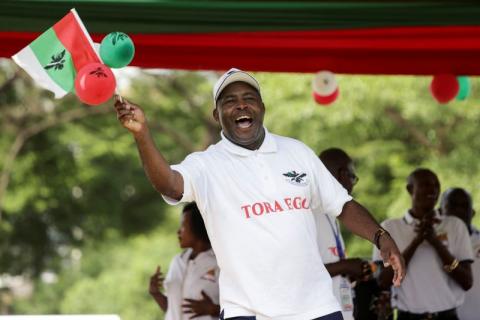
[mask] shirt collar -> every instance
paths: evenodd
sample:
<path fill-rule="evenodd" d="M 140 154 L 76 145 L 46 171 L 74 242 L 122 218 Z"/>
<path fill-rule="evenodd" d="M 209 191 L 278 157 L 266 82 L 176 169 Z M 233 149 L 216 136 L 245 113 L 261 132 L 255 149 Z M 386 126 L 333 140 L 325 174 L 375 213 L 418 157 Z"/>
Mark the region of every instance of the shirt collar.
<path fill-rule="evenodd" d="M 264 126 L 265 134 L 264 140 L 259 149 L 255 150 L 250 150 L 246 148 L 237 145 L 233 143 L 225 137 L 225 136 L 222 130 L 221 135 L 221 139 L 222 137 L 221 146 L 228 151 L 234 154 L 247 157 L 248 156 L 258 152 L 263 153 L 275 153 L 277 150 L 277 145 L 273 135 L 269 133 L 267 129 Z"/>
<path fill-rule="evenodd" d="M 404 217 L 404 221 L 408 224 L 410 225 L 414 223 L 415 224 L 419 224 L 420 222 L 420 220 L 416 218 L 411 215 L 410 210 L 407 210 L 407 211 Z M 435 216 L 439 221 L 443 220 L 443 216 L 439 214 L 438 210 L 435 210 Z"/>
<path fill-rule="evenodd" d="M 187 248 L 184 252 L 182 256 L 183 260 L 187 263 L 190 261 L 198 261 L 202 259 L 204 258 L 202 257 L 214 256 L 213 248 L 212 250 L 211 248 L 205 251 L 200 252 L 194 259 L 190 260 L 190 256 L 192 255 L 193 251 L 193 249 L 191 248 Z"/>
<path fill-rule="evenodd" d="M 404 217 L 404 221 L 408 224 L 410 225 L 414 223 L 414 222 L 418 222 L 418 219 L 415 218 L 411 215 L 409 210 L 408 209 Z"/>

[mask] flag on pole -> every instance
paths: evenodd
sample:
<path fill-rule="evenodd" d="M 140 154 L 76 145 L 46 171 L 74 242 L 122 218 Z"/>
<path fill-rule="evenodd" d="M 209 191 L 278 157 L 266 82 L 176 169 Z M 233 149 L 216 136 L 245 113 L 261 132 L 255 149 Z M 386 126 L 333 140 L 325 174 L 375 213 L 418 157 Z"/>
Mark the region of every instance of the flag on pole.
<path fill-rule="evenodd" d="M 92 40 L 75 9 L 71 9 L 71 11 L 59 21 L 54 26 L 47 30 L 31 43 L 12 57 L 14 61 L 30 75 L 36 82 L 39 85 L 55 94 L 55 98 L 60 98 L 73 91 L 75 77 L 78 71 L 84 66 L 89 63 L 102 61 L 94 49 L 94 45 Z"/>

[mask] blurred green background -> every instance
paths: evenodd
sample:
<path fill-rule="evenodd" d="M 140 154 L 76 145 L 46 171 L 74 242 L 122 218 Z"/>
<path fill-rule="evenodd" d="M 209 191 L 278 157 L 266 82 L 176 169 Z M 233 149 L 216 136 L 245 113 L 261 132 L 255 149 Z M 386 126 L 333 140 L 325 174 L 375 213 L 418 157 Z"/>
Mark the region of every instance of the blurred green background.
<path fill-rule="evenodd" d="M 61 100 L 54 100 L 51 94 L 36 87 L 28 76 L 9 60 L 0 60 L 0 314 L 116 313 L 124 320 L 143 319 L 163 319 L 163 314 L 148 294 L 148 280 L 158 264 L 165 273 L 173 255 L 179 252 L 176 234 L 180 209 L 168 207 L 153 189 L 144 174 L 133 139 L 118 123 L 111 102 L 97 107 L 82 106 L 73 94 Z M 353 195 L 381 221 L 388 217 L 401 217 L 409 207 L 409 197 L 405 189 L 405 178 L 415 167 L 429 167 L 438 174 L 443 189 L 454 186 L 463 187 L 472 193 L 474 205 L 480 201 L 478 190 L 480 175 L 478 127 L 480 115 L 478 79 L 472 79 L 472 97 L 440 106 L 432 99 L 428 88 L 431 77 L 381 76 L 338 76 L 341 97 L 329 107 L 316 105 L 311 97 L 312 74 L 285 74 L 257 73 L 267 110 L 265 123 L 271 132 L 300 139 L 317 152 L 332 146 L 342 147 L 354 158 L 360 180 Z M 172 164 L 179 162 L 190 152 L 203 149 L 219 139 L 219 129 L 211 115 L 212 107 L 211 88 L 218 74 L 211 72 L 160 71 L 130 69 L 116 78 L 121 82 L 121 95 L 145 108 L 158 147 Z M 345 233 L 349 256 L 370 257 L 371 244 Z M 479 225 L 478 215 L 473 222 Z"/>

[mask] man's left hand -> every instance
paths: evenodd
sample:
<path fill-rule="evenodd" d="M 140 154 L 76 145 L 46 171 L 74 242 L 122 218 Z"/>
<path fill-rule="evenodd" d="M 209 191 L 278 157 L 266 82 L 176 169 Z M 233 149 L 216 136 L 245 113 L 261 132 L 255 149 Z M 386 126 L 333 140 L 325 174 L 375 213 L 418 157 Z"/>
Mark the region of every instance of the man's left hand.
<path fill-rule="evenodd" d="M 397 287 L 400 285 L 405 276 L 405 272 L 406 270 L 404 260 L 396 244 L 390 235 L 386 234 L 380 238 L 380 251 L 385 267 L 391 266 L 394 272 L 393 281 L 393 285 Z"/>

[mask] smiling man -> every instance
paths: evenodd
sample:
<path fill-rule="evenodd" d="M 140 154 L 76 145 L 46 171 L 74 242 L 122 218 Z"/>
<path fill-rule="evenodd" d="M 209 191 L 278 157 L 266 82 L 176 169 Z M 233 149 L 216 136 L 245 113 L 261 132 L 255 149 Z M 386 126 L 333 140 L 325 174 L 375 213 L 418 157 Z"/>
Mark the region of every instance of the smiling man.
<path fill-rule="evenodd" d="M 407 179 L 407 190 L 411 198 L 411 207 L 401 219 L 389 219 L 383 222 L 382 226 L 390 232 L 402 251 L 409 272 L 400 288 L 395 288 L 392 294 L 392 305 L 398 308 L 398 320 L 426 319 L 441 320 L 458 320 L 456 308 L 462 304 L 466 292 L 472 285 L 472 277 L 471 264 L 473 256 L 467 229 L 464 223 L 456 217 L 438 215 L 434 209 L 440 195 L 440 183 L 435 173 L 425 168 L 420 168 L 413 171 Z M 384 269 L 380 275 L 381 282 L 383 287 L 388 287 L 392 274 L 389 269 Z M 380 260 L 381 256 L 378 250 L 374 249 L 373 260 Z"/>
<path fill-rule="evenodd" d="M 323 265 L 317 246 L 313 210 L 336 216 L 353 232 L 375 243 L 380 249 L 385 262 L 395 269 L 394 284 L 399 285 L 404 275 L 403 260 L 393 240 L 349 194 L 328 171 L 312 150 L 299 141 L 269 133 L 263 125 L 265 109 L 258 82 L 249 74 L 237 69 L 231 69 L 218 80 L 213 89 L 214 117 L 222 126 L 221 141 L 204 151 L 190 154 L 178 165 L 170 166 L 156 148 L 149 131 L 143 111 L 137 105 L 117 100 L 115 105 L 120 123 L 133 134 L 147 175 L 158 192 L 172 205 L 181 202 L 196 201 L 203 218 L 220 270 L 220 302 L 222 319 L 274 320 L 342 320 L 339 304 L 332 293 L 330 276 Z"/>

